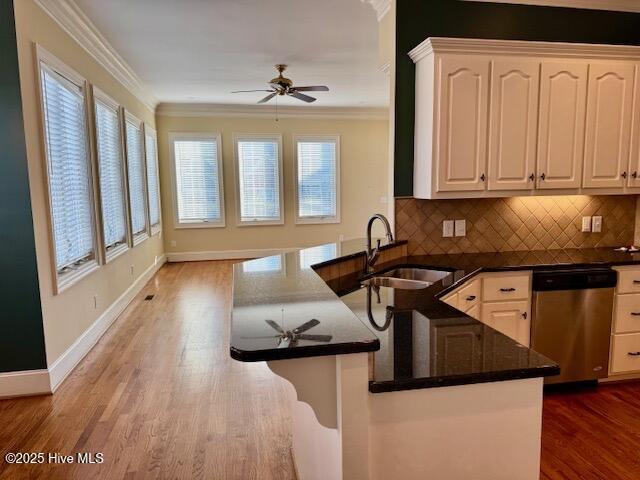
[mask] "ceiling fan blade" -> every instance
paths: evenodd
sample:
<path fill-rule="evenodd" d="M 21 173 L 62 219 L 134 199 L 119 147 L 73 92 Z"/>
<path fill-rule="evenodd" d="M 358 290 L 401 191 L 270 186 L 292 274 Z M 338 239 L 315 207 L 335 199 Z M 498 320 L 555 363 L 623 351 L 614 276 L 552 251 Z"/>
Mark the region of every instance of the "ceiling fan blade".
<path fill-rule="evenodd" d="M 291 90 L 296 91 L 329 91 L 329 88 L 326 86 L 303 86 L 301 87 L 292 87 Z"/>
<path fill-rule="evenodd" d="M 333 336 L 329 335 L 325 335 L 319 334 L 314 335 L 312 334 L 301 334 L 296 337 L 296 338 L 300 340 L 303 340 L 319 342 L 324 342 L 326 343 L 331 341 Z"/>
<path fill-rule="evenodd" d="M 302 94 L 295 91 L 291 91 L 287 94 L 293 97 L 308 103 L 312 103 L 312 102 L 316 101 L 316 99 L 307 95 Z"/>
<path fill-rule="evenodd" d="M 270 92 L 273 90 L 261 89 L 257 89 L 255 90 L 248 90 L 232 91 L 229 93 L 242 93 L 259 92 Z"/>
<path fill-rule="evenodd" d="M 316 319 L 312 319 L 297 327 L 291 331 L 295 334 L 299 334 L 304 332 L 320 324 L 320 321 Z"/>
<path fill-rule="evenodd" d="M 278 92 L 273 92 L 260 100 L 256 103 L 260 104 L 265 103 L 267 102 L 274 97 L 277 93 Z"/>
<path fill-rule="evenodd" d="M 275 321 L 268 319 L 264 321 L 280 334 L 284 334 L 285 332 Z"/>

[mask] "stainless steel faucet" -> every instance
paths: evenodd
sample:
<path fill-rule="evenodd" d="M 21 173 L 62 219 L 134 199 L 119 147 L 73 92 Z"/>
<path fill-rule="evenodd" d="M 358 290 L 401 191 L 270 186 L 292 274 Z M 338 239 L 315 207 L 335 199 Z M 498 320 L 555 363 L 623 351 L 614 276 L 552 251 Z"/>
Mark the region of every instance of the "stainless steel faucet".
<path fill-rule="evenodd" d="M 373 250 L 371 244 L 372 242 L 372 226 L 376 219 L 379 219 L 384 225 L 386 232 L 386 236 L 388 243 L 393 243 L 393 236 L 389 222 L 386 217 L 381 214 L 375 214 L 369 219 L 367 227 L 367 239 L 366 262 L 366 273 L 373 273 L 373 267 L 377 260 L 379 255 L 380 243 L 380 239 L 377 239 L 376 246 Z"/>

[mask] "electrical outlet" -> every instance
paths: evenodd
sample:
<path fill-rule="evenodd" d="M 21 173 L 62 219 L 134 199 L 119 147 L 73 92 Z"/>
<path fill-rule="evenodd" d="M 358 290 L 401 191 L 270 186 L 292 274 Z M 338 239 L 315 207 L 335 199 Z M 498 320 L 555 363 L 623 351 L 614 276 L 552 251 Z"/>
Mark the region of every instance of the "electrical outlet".
<path fill-rule="evenodd" d="M 443 231 L 442 236 L 445 237 L 453 237 L 454 235 L 454 221 L 452 220 L 444 220 L 443 223 Z"/>
<path fill-rule="evenodd" d="M 172 248 L 173 247 L 176 247 L 177 245 L 177 241 L 175 240 L 171 240 L 170 244 Z"/>
<path fill-rule="evenodd" d="M 134 274 L 134 265 L 130 265 L 130 274 L 133 278 Z"/>
<path fill-rule="evenodd" d="M 592 232 L 597 233 L 603 232 L 602 231 L 602 216 L 593 216 L 592 219 L 592 223 L 591 228 Z"/>
<path fill-rule="evenodd" d="M 344 242 L 345 236 L 344 238 L 344 234 L 340 234 L 338 240 L 339 238 L 339 242 Z"/>
<path fill-rule="evenodd" d="M 583 216 L 582 219 L 582 232 L 590 232 L 591 230 L 591 222 L 592 220 L 590 216 Z"/>
<path fill-rule="evenodd" d="M 458 237 L 462 237 L 466 236 L 466 220 L 462 219 L 463 220 L 455 220 L 455 236 Z"/>
<path fill-rule="evenodd" d="M 388 198 L 386 196 L 383 196 L 379 197 L 379 203 L 382 204 L 387 204 L 388 202 Z"/>

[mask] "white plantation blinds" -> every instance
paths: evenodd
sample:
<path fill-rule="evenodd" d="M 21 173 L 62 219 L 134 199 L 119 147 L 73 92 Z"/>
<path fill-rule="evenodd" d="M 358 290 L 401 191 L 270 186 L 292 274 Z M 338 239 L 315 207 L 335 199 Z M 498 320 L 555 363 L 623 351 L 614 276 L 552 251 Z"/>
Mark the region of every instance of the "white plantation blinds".
<path fill-rule="evenodd" d="M 240 215 L 240 222 L 277 222 L 281 220 L 280 157 L 280 144 L 278 138 L 237 138 L 237 151 Z"/>
<path fill-rule="evenodd" d="M 182 137 L 173 139 L 173 147 L 175 174 L 178 223 L 206 223 L 219 224 L 223 223 L 224 217 L 222 202 L 221 174 L 219 154 L 218 138 L 209 138 Z"/>
<path fill-rule="evenodd" d="M 337 140 L 305 140 L 301 139 L 296 142 L 297 153 L 297 214 L 299 219 L 324 219 L 337 217 Z"/>
<path fill-rule="evenodd" d="M 129 194 L 132 228 L 133 235 L 137 235 L 146 231 L 145 197 L 144 184 L 145 177 L 142 144 L 142 135 L 139 123 L 131 119 L 127 119 L 126 124 L 126 136 L 129 190 Z"/>
<path fill-rule="evenodd" d="M 96 132 L 101 199 L 104 241 L 105 247 L 108 251 L 126 243 L 126 216 L 123 161 L 120 124 L 117 107 L 109 105 L 96 97 L 95 102 Z"/>
<path fill-rule="evenodd" d="M 149 204 L 149 216 L 151 226 L 157 226 L 160 222 L 159 192 L 158 177 L 157 144 L 156 136 L 150 132 L 145 131 L 145 149 L 146 157 L 147 179 L 147 188 Z"/>
<path fill-rule="evenodd" d="M 83 88 L 68 80 L 45 65 L 41 64 L 42 95 L 48 167 L 48 176 L 55 251 L 55 261 L 58 274 L 73 269 L 87 260 L 95 258 L 94 245 L 93 210 L 84 100 Z"/>

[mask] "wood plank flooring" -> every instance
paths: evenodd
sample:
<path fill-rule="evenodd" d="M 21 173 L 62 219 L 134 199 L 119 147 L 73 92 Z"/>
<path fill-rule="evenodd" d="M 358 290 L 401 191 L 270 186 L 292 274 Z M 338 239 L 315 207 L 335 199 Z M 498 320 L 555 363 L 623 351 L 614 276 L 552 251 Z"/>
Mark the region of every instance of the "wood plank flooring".
<path fill-rule="evenodd" d="M 295 478 L 290 453 L 291 425 L 282 382 L 261 363 L 252 364 L 233 361 L 228 354 L 229 319 L 231 296 L 232 262 L 197 262 L 164 266 L 54 395 L 0 401 L 0 479 L 160 479 L 289 480 Z M 594 391 L 547 394 L 544 409 L 541 480 L 640 479 L 640 382 L 602 386 Z M 57 452 L 65 455 L 80 452 L 103 452 L 105 461 L 100 465 L 8 465 L 1 460 L 6 452 Z M 142 300 L 149 294 L 156 295 L 152 301 Z"/>

